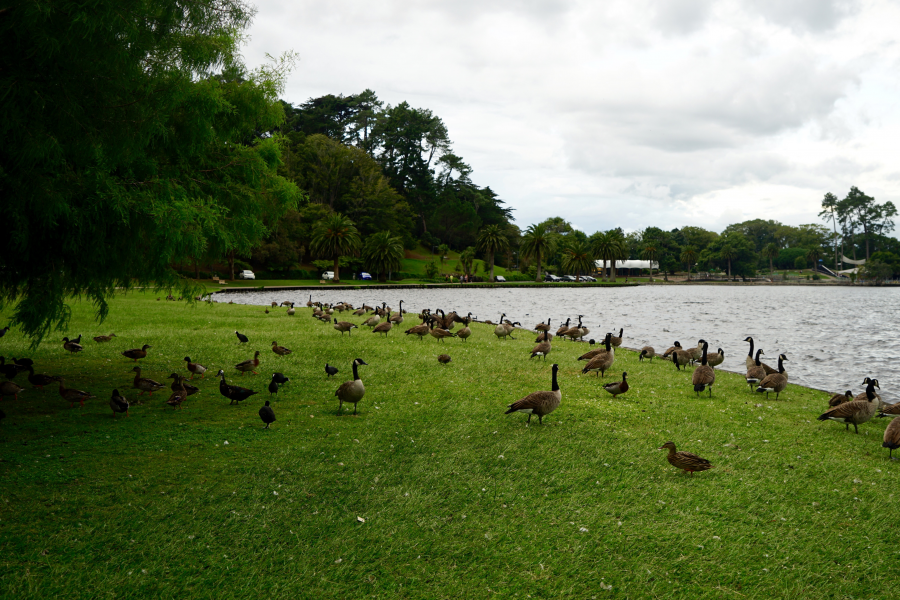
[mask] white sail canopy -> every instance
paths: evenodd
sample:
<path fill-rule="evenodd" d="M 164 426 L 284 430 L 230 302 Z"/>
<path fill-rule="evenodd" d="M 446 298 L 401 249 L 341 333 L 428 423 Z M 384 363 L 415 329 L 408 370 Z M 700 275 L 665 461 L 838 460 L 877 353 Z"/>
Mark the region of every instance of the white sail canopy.
<path fill-rule="evenodd" d="M 615 267 L 618 269 L 659 269 L 658 261 L 641 260 L 615 260 Z M 595 263 L 597 269 L 608 268 L 610 261 L 598 260 Z"/>
<path fill-rule="evenodd" d="M 866 259 L 858 260 L 854 260 L 850 259 L 843 255 L 841 257 L 842 262 L 855 265 L 863 265 L 866 263 Z"/>

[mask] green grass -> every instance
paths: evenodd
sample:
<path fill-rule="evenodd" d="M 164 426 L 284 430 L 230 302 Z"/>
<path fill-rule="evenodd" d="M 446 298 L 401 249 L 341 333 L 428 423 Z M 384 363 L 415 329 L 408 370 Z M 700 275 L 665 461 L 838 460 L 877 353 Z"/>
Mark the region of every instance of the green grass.
<path fill-rule="evenodd" d="M 880 447 L 884 421 L 869 422 L 857 436 L 837 424 L 816 422 L 827 395 L 791 384 L 779 401 L 750 393 L 740 377 L 719 371 L 712 399 L 694 396 L 688 374 L 663 361 L 639 363 L 634 353 L 618 351 L 614 371 L 628 370 L 632 391 L 613 401 L 594 375 L 582 376 L 576 358 L 587 345 L 555 341 L 551 360 L 559 363 L 563 405 L 540 426 L 520 414 L 504 415 L 505 405 L 534 390 L 549 389 L 549 364 L 527 359 L 535 335 L 521 332 L 515 341 L 497 341 L 490 326 L 476 324 L 469 342 L 412 339 L 402 334 L 412 318 L 384 339 L 364 330 L 342 337 L 301 309 L 295 317 L 246 305 L 186 306 L 139 293 L 115 300 L 107 324 L 94 325 L 89 304 L 74 304 L 71 332 L 85 334 L 85 352 L 67 356 L 55 335 L 32 353 L 14 331 L 0 340 L 2 355 L 33 356 L 40 372 L 65 375 L 69 385 L 98 395 L 83 408 L 70 409 L 51 388 L 1 402 L 7 418 L 0 423 L 0 587 L 7 598 L 68 597 L 488 598 L 722 597 L 885 598 L 895 594 L 898 550 L 889 517 L 899 468 Z M 183 356 L 226 371 L 229 380 L 264 392 L 239 406 L 229 406 L 209 375 L 181 412 L 167 407 L 159 393 L 115 420 L 106 403 L 114 386 L 133 399 L 131 364 L 118 353 L 146 342 L 154 346 L 142 362 L 146 374 L 162 382 L 171 371 L 184 372 Z M 356 417 L 338 414 L 334 389 L 350 376 L 350 361 L 359 356 L 370 364 L 360 370 L 368 392 Z M 657 447 L 669 440 L 712 461 L 715 469 L 691 477 L 674 470 Z M 278 422 L 267 432 L 256 414 L 274 369 L 292 377 L 274 404 Z M 232 365 L 262 350 L 260 375 L 239 377 Z M 281 360 L 268 349 L 273 339 L 295 351 Z M 119 335 L 109 344 L 95 344 L 89 337 L 113 331 Z M 322 370 L 326 361 L 342 369 L 333 381 Z M 249 334 L 252 343 L 239 347 L 234 330 Z M 441 351 L 454 357 L 447 367 L 435 361 Z"/>

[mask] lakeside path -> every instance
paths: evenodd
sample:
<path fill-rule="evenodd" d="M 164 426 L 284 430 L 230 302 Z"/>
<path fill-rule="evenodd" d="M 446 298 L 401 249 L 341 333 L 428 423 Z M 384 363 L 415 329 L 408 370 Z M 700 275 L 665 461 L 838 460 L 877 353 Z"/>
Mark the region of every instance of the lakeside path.
<path fill-rule="evenodd" d="M 580 373 L 582 344 L 555 342 L 548 363 L 528 359 L 535 335 L 521 331 L 514 340 L 499 341 L 489 325 L 473 324 L 469 342 L 408 337 L 401 332 L 419 321 L 411 315 L 385 338 L 364 328 L 344 337 L 299 306 L 296 316 L 258 306 L 159 302 L 153 294 L 134 293 L 114 300 L 108 322 L 97 326 L 89 303 L 74 303 L 70 332 L 55 334 L 34 351 L 14 330 L 0 340 L 0 355 L 34 358 L 37 371 L 66 376 L 66 384 L 98 395 L 82 408 L 70 409 L 53 387 L 2 400 L 0 428 L 0 579 L 9 597 L 135 595 L 213 598 L 265 594 L 275 597 L 587 597 L 890 597 L 895 589 L 895 536 L 884 512 L 893 499 L 898 466 L 879 445 L 886 422 L 876 419 L 847 434 L 841 424 L 815 421 L 828 402 L 824 393 L 790 384 L 778 401 L 751 392 L 741 376 L 719 371 L 712 398 L 695 396 L 687 374 L 665 361 L 639 362 L 635 353 L 619 351 L 612 372 L 602 380 Z M 164 383 L 171 372 L 185 373 L 185 355 L 211 369 L 179 412 L 165 405 L 166 394 L 157 393 L 115 420 L 107 404 L 113 387 L 134 401 L 132 363 L 119 353 L 150 343 L 143 374 Z M 561 406 L 539 426 L 520 414 L 504 415 L 505 406 L 532 391 L 549 389 L 551 362 L 560 363 Z M 338 414 L 334 390 L 351 376 L 349 365 L 358 356 L 370 365 L 359 369 L 367 390 L 356 417 Z M 716 468 L 690 477 L 673 469 L 658 446 L 668 440 L 711 461 Z M 265 432 L 257 413 L 274 369 L 292 377 L 272 403 L 278 420 Z M 228 381 L 262 392 L 239 406 L 229 406 L 212 374 L 224 367 Z M 627 369 L 632 390 L 614 400 L 600 385 L 620 378 Z M 249 358 L 261 350 L 260 375 L 240 376 L 232 365 Z M 69 356 L 56 337 L 84 335 L 85 351 Z M 295 352 L 281 359 L 269 350 L 273 339 Z M 116 332 L 111 343 L 96 344 L 91 336 Z M 341 369 L 336 379 L 326 379 L 325 362 Z M 239 345 L 234 329 L 250 336 L 250 343 Z M 438 353 L 451 354 L 451 364 L 439 365 Z"/>

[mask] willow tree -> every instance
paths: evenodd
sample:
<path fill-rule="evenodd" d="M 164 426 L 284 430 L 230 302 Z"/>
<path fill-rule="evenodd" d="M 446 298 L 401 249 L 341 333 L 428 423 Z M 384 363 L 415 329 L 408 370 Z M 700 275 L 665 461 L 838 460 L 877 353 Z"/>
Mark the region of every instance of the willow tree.
<path fill-rule="evenodd" d="M 388 273 L 399 270 L 404 254 L 402 238 L 391 236 L 389 230 L 370 235 L 366 240 L 362 253 L 362 257 L 368 268 L 378 274 L 379 281 L 386 282 Z"/>
<path fill-rule="evenodd" d="M 530 225 L 523 236 L 521 244 L 521 252 L 527 258 L 535 258 L 537 266 L 536 275 L 536 281 L 541 281 L 541 272 L 542 260 L 552 253 L 556 246 L 557 235 L 544 223 L 536 225 Z"/>
<path fill-rule="evenodd" d="M 109 313 L 109 299 L 118 291 L 138 286 L 168 289 L 190 297 L 202 292 L 195 284 L 178 276 L 172 266 L 196 256 L 247 253 L 268 233 L 265 222 L 274 222 L 302 198 L 298 189 L 275 172 L 280 163 L 280 139 L 258 133 L 274 130 L 285 118 L 277 99 L 287 64 L 249 73 L 240 62 L 239 47 L 254 11 L 241 0 L 99 0 L 89 3 L 61 0 L 49 3 L 16 3 L 0 10 L 0 32 L 5 50 L 0 55 L 0 195 L 3 199 L 3 233 L 0 237 L 0 309 L 14 303 L 13 321 L 36 342 L 53 328 L 64 329 L 68 323 L 70 298 L 85 297 L 95 305 L 100 321 Z"/>
<path fill-rule="evenodd" d="M 358 231 L 351 220 L 340 213 L 332 213 L 317 223 L 312 235 L 311 249 L 315 253 L 333 259 L 333 280 L 336 284 L 340 281 L 339 274 L 339 261 L 341 257 L 354 254 L 360 249 L 361 241 Z"/>
<path fill-rule="evenodd" d="M 494 282 L 494 258 L 496 253 L 504 250 L 509 247 L 509 242 L 501 226 L 496 224 L 484 227 L 479 233 L 477 243 L 479 249 L 487 254 L 490 267 L 490 282 Z"/>

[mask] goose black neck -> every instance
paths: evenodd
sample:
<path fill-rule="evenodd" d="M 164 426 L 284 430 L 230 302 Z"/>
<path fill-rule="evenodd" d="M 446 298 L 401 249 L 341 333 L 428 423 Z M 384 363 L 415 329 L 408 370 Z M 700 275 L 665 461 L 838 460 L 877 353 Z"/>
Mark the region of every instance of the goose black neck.
<path fill-rule="evenodd" d="M 868 401 L 873 401 L 876 395 L 874 391 L 875 385 L 873 380 L 870 380 L 867 386 L 866 390 L 866 394 Z"/>
<path fill-rule="evenodd" d="M 359 380 L 358 370 L 358 366 L 356 362 L 354 360 L 352 367 L 353 372 L 354 380 Z"/>
<path fill-rule="evenodd" d="M 624 328 L 620 328 L 619 336 L 617 336 L 621 338 L 623 335 Z"/>
<path fill-rule="evenodd" d="M 607 352 L 611 352 L 611 345 L 610 334 L 606 334 L 604 341 L 605 347 Z"/>
<path fill-rule="evenodd" d="M 707 365 L 708 361 L 708 344 L 704 343 L 702 351 L 701 364 L 703 366 Z"/>
<path fill-rule="evenodd" d="M 762 352 L 762 350 L 758 350 L 756 353 L 755 364 L 757 366 L 761 366 L 760 355 Z"/>
<path fill-rule="evenodd" d="M 779 356 L 778 365 L 778 369 L 779 373 L 784 373 L 785 370 L 783 366 L 783 360 L 781 356 Z"/>
<path fill-rule="evenodd" d="M 750 346 L 748 356 L 753 357 L 754 346 L 754 342 L 751 336 L 750 338 L 748 338 Z"/>
<path fill-rule="evenodd" d="M 551 388 L 554 392 L 559 390 L 559 388 L 557 380 L 557 368 L 553 368 L 552 371 L 552 384 Z"/>

